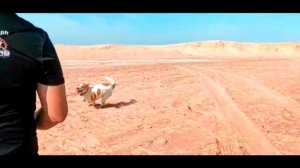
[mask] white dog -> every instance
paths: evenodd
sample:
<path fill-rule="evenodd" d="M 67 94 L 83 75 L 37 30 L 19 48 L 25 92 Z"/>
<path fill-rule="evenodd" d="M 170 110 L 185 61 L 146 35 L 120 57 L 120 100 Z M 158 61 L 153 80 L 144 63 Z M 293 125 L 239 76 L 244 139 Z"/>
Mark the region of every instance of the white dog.
<path fill-rule="evenodd" d="M 95 108 L 96 106 L 96 100 L 100 99 L 101 97 L 101 106 L 99 107 L 103 107 L 104 106 L 106 101 L 112 94 L 112 93 L 115 88 L 116 84 L 114 80 L 110 77 L 106 76 L 104 78 L 110 82 L 111 83 L 105 83 L 93 85 L 88 84 L 84 83 L 77 87 L 77 93 L 84 97 L 85 102 L 86 101 L 88 101 L 89 104 L 94 106 Z"/>

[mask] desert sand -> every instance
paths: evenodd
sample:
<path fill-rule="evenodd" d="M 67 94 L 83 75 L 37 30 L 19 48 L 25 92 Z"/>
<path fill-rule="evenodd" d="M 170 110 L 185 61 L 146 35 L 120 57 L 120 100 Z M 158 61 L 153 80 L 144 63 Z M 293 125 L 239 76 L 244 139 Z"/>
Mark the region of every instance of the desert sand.
<path fill-rule="evenodd" d="M 128 45 L 113 45 L 75 46 L 59 45 L 55 46 L 63 67 L 66 83 L 69 112 L 67 119 L 62 123 L 47 131 L 38 131 L 39 145 L 39 154 L 44 155 L 190 155 L 233 155 L 300 154 L 300 43 L 245 43 L 225 41 L 210 41 L 154 46 Z M 103 76 L 112 76 L 117 83 L 116 88 L 104 107 L 99 109 L 87 105 L 75 91 L 77 85 L 83 82 L 94 84 L 103 81 Z"/>

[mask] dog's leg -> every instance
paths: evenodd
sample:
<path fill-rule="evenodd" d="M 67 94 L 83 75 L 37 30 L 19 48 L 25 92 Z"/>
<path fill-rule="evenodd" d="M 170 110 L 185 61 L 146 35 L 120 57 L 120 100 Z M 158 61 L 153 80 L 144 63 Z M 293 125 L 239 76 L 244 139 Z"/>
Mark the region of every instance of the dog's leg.
<path fill-rule="evenodd" d="M 91 94 L 91 99 L 92 105 L 96 108 L 97 108 L 96 103 L 96 101 L 97 95 L 94 93 Z"/>
<path fill-rule="evenodd" d="M 101 108 L 105 105 L 106 97 L 102 97 L 101 102 L 101 107 L 100 105 Z"/>
<path fill-rule="evenodd" d="M 93 101 L 92 102 L 93 107 L 97 108 L 96 103 L 97 102 Z"/>

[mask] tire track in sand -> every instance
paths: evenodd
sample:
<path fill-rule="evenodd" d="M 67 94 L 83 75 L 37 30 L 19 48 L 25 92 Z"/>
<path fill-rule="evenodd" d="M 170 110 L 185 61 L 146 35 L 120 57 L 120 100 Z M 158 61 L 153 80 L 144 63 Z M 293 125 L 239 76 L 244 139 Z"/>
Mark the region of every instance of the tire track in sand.
<path fill-rule="evenodd" d="M 271 154 L 281 154 L 270 142 L 265 136 L 265 135 L 256 128 L 254 123 L 243 113 L 232 99 L 227 93 L 224 87 L 219 84 L 209 77 L 198 71 L 193 70 L 185 68 L 178 66 L 175 67 L 187 73 L 193 74 L 197 78 L 201 78 L 210 92 L 220 110 L 219 116 L 224 116 L 229 123 L 233 126 L 233 128 L 245 142 L 248 146 L 246 147 L 250 154 L 258 154 L 262 155 Z"/>
<path fill-rule="evenodd" d="M 262 84 L 257 81 L 253 80 L 250 79 L 239 75 L 235 75 L 225 72 L 222 71 L 209 68 L 206 68 L 202 70 L 209 71 L 210 71 L 217 74 L 221 74 L 232 80 L 238 81 L 242 81 L 248 85 L 254 88 L 262 94 L 264 95 L 264 97 L 271 101 L 272 101 L 273 104 L 280 107 L 286 108 L 288 111 L 293 112 L 294 115 L 300 117 L 300 103 L 297 101 L 289 97 L 285 96 L 278 92 L 274 90 L 268 88 Z"/>

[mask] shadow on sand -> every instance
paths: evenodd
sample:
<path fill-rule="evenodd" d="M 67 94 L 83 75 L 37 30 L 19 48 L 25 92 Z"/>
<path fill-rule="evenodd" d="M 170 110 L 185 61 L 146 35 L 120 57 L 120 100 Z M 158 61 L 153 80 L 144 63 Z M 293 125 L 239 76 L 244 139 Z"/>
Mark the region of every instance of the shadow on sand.
<path fill-rule="evenodd" d="M 112 108 L 112 107 L 116 108 L 120 108 L 124 106 L 128 106 L 136 103 L 137 101 L 134 99 L 129 100 L 131 101 L 125 102 L 121 102 L 113 104 L 109 103 L 104 105 L 105 106 L 101 107 L 105 109 L 106 108 Z"/>

